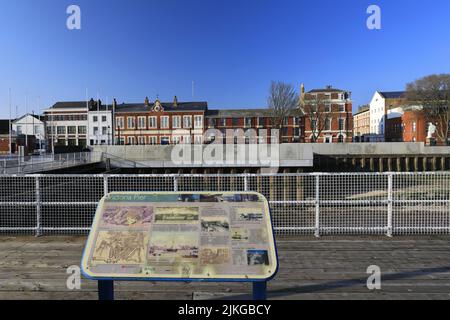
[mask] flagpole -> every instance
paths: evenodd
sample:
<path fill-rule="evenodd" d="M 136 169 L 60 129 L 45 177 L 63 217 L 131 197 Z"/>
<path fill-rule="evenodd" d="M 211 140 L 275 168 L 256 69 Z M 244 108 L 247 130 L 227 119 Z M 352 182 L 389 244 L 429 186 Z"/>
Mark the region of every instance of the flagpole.
<path fill-rule="evenodd" d="M 12 154 L 12 129 L 11 122 L 12 118 L 11 101 L 11 88 L 9 88 L 9 151 L 10 157 Z"/>

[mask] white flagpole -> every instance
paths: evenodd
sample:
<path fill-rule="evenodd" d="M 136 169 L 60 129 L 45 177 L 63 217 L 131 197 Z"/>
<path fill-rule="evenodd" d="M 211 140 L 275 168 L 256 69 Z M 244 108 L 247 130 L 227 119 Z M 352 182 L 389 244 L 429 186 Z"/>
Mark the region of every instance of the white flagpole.
<path fill-rule="evenodd" d="M 11 100 L 11 88 L 9 88 L 9 154 L 12 155 L 12 128 L 11 123 L 12 119 Z"/>

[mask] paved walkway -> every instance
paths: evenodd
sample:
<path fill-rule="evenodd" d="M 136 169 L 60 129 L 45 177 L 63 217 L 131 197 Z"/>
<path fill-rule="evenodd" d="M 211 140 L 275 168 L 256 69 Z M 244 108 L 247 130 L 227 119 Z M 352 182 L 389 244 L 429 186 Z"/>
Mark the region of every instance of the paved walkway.
<path fill-rule="evenodd" d="M 280 270 L 276 279 L 269 284 L 269 298 L 274 299 L 450 299 L 450 236 L 391 238 L 380 237 L 339 237 L 315 239 L 308 237 L 278 238 L 280 262 Z M 66 287 L 66 268 L 80 263 L 85 237 L 0 237 L 0 299 L 97 299 L 96 283 L 83 279 L 81 291 L 69 291 Z M 116 289 L 118 299 L 204 299 L 217 298 L 238 299 L 247 297 L 251 289 L 248 284 L 216 284 L 160 283 L 118 283 Z M 366 268 L 371 265 L 378 265 L 382 271 L 382 291 L 369 291 L 366 286 Z"/>

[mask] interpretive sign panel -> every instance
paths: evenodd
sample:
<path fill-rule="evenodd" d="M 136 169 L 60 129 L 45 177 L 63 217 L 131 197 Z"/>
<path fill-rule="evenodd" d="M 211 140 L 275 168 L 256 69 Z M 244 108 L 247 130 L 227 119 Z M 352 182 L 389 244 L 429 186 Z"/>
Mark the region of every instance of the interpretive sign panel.
<path fill-rule="evenodd" d="M 267 281 L 275 276 L 278 266 L 277 256 L 268 202 L 263 195 L 251 192 L 185 193 L 119 192 L 109 194 L 100 201 L 82 261 L 83 273 L 89 278 L 96 280 L 108 279 L 117 280 L 153 280 L 160 281 L 169 280 L 192 281 Z"/>

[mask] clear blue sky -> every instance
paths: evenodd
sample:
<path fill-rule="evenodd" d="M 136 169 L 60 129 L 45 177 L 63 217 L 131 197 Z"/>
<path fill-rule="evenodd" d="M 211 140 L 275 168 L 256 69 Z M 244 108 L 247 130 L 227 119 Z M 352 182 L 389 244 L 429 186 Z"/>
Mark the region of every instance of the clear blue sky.
<path fill-rule="evenodd" d="M 299 86 L 303 81 L 308 89 L 330 85 L 352 91 L 355 106 L 368 103 L 375 90 L 402 90 L 407 82 L 428 74 L 450 72 L 450 0 L 341 0 L 291 0 L 127 0 L 0 0 L 0 117 L 8 118 L 8 88 L 12 88 L 14 106 L 19 105 L 19 115 L 25 112 L 25 96 L 28 91 L 29 111 L 42 109 L 57 100 L 84 100 L 85 88 L 89 88 L 89 95 L 95 98 L 98 92 L 102 99 L 117 97 L 118 101 L 141 102 L 148 95 L 153 101 L 158 93 L 162 100 L 171 100 L 175 94 L 183 101 L 192 100 L 191 84 L 194 79 L 197 86 L 195 100 L 207 100 L 211 108 L 244 108 L 265 107 L 270 80 L 280 80 Z M 80 5 L 82 12 L 82 31 L 70 31 L 66 29 L 66 7 L 71 4 Z M 371 4 L 378 4 L 382 10 L 382 31 L 371 31 L 366 28 L 366 9 Z M 42 106 L 37 107 L 39 95 Z"/>

